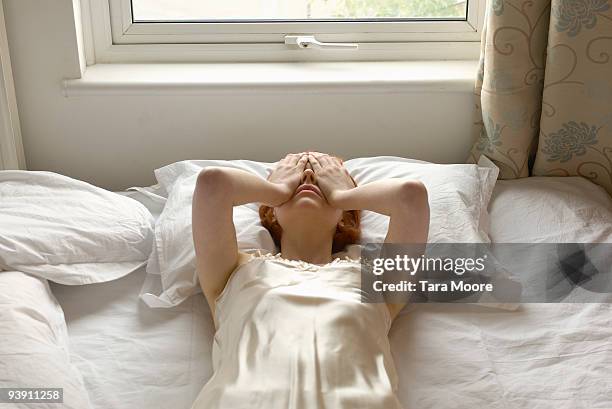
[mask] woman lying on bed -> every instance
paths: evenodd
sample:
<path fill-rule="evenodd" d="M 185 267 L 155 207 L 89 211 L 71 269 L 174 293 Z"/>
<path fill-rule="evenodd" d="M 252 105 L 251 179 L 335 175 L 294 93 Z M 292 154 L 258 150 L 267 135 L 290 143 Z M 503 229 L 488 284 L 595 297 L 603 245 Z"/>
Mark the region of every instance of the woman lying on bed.
<path fill-rule="evenodd" d="M 429 209 L 426 189 L 420 182 L 391 179 L 357 187 L 339 159 L 321 153 L 288 154 L 266 180 L 244 171 L 228 168 L 209 168 L 200 173 L 194 195 L 193 212 L 193 230 L 199 280 L 214 317 L 217 328 L 213 346 L 213 374 L 194 404 L 193 409 L 240 408 L 274 409 L 311 408 L 391 409 L 401 407 L 395 393 L 397 382 L 387 334 L 392 321 L 403 305 L 361 302 L 359 261 L 346 258 L 333 258 L 333 253 L 359 238 L 359 210 L 367 210 L 391 216 L 385 243 L 425 243 L 428 235 Z M 253 202 L 261 203 L 260 216 L 280 247 L 280 255 L 247 255 L 239 252 L 232 217 L 233 207 Z"/>

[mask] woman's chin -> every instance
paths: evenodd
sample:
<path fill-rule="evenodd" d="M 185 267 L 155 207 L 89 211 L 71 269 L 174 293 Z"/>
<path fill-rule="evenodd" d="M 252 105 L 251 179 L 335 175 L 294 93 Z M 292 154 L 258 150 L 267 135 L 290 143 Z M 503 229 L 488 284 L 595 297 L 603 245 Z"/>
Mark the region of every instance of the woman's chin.
<path fill-rule="evenodd" d="M 318 196 L 312 195 L 301 195 L 295 198 L 296 199 L 295 204 L 296 207 L 311 208 L 320 208 L 324 205 L 324 201 Z"/>

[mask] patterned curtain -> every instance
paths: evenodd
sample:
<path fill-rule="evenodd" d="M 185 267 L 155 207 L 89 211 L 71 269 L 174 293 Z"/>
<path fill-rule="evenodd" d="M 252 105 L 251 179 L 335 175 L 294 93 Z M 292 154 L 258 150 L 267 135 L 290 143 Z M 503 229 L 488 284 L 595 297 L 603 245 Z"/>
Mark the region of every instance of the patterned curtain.
<path fill-rule="evenodd" d="M 529 176 L 530 162 L 534 161 L 531 174 L 535 175 L 558 176 L 580 175 L 588 178 L 612 192 L 612 6 L 608 0 L 490 0 L 487 9 L 485 28 L 483 32 L 480 66 L 475 91 L 477 101 L 475 126 L 478 138 L 470 154 L 470 161 L 474 162 L 483 153 L 500 166 L 500 177 L 506 179 Z"/>

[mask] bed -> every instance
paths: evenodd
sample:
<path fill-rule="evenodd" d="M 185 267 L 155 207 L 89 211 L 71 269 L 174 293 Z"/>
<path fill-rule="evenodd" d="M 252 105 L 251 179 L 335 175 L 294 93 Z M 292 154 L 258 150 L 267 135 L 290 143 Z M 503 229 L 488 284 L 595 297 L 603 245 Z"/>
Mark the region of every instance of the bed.
<path fill-rule="evenodd" d="M 509 409 L 513 408 L 596 409 L 612 409 L 612 295 L 602 303 L 524 304 L 515 310 L 503 310 L 468 304 L 418 304 L 407 307 L 393 324 L 390 335 L 392 350 L 400 380 L 399 398 L 407 409 L 470 408 Z M 113 408 L 188 409 L 203 385 L 211 375 L 211 348 L 214 331 L 209 309 L 201 295 L 192 296 L 177 307 L 160 310 L 149 309 L 138 297 L 144 282 L 151 279 L 143 267 L 123 278 L 105 283 L 75 287 L 51 283 L 51 288 L 63 309 L 68 327 L 70 357 L 81 374 L 93 408 Z M 590 196 L 606 212 L 612 210 L 610 199 L 600 188 L 581 178 L 529 178 L 512 181 L 498 181 L 489 206 L 491 239 L 495 242 L 612 242 L 612 224 L 592 223 L 592 214 L 576 205 L 581 197 Z M 132 191 L 123 193 L 143 202 L 156 217 L 161 209 L 141 193 Z"/>

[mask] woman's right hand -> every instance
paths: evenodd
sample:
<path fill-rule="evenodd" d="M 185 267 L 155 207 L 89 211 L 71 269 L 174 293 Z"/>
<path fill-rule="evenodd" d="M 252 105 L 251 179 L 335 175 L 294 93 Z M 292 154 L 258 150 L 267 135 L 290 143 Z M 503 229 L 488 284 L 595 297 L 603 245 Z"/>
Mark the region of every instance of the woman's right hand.
<path fill-rule="evenodd" d="M 290 199 L 293 193 L 297 188 L 301 182 L 306 165 L 308 161 L 308 153 L 300 153 L 298 154 L 289 154 L 284 158 L 278 162 L 277 166 L 272 171 L 268 177 L 269 182 L 279 185 L 286 196 L 286 200 Z"/>
<path fill-rule="evenodd" d="M 316 176 L 317 182 L 329 204 L 334 207 L 338 207 L 337 196 L 343 192 L 356 188 L 355 183 L 347 170 L 343 165 L 340 159 L 325 154 L 314 152 L 309 153 L 309 161 L 312 166 Z"/>

